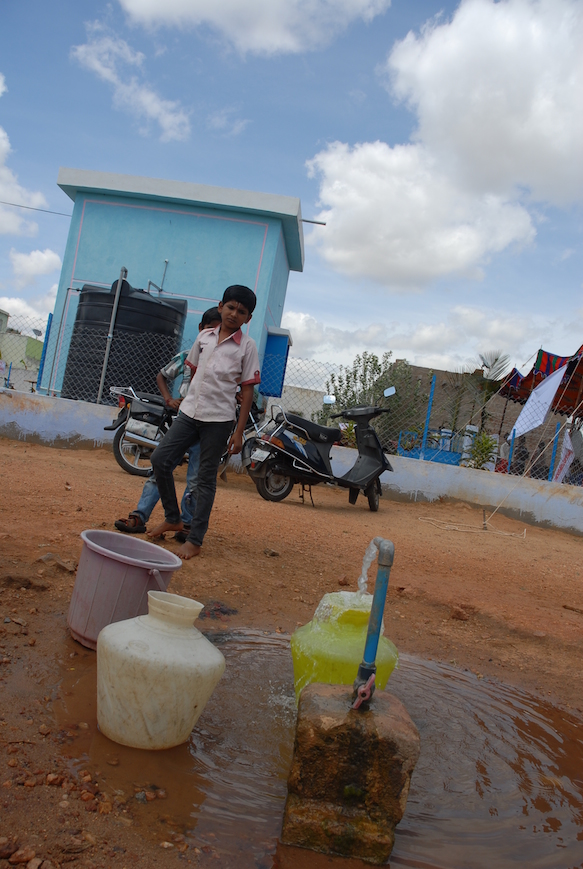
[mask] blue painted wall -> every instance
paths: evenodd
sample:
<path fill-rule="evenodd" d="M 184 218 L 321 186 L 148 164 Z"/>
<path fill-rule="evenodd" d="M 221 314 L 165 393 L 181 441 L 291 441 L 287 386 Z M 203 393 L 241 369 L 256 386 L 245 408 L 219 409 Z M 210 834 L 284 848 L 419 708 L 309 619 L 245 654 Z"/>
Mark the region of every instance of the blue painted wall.
<path fill-rule="evenodd" d="M 81 287 L 86 283 L 109 286 L 118 278 L 122 265 L 128 269 L 127 279 L 133 287 L 146 289 L 149 280 L 160 286 L 164 275 L 163 298 L 187 298 L 188 314 L 182 339 L 182 348 L 190 347 L 196 337 L 201 314 L 219 301 L 225 288 L 234 283 L 247 285 L 255 291 L 259 301 L 248 331 L 257 343 L 261 360 L 264 352 L 268 326 L 280 326 L 290 267 L 280 218 L 235 208 L 205 206 L 172 201 L 78 190 L 76 195 L 54 312 L 50 344 L 45 361 L 41 391 L 59 394 Z M 165 259 L 168 263 L 164 276 Z"/>

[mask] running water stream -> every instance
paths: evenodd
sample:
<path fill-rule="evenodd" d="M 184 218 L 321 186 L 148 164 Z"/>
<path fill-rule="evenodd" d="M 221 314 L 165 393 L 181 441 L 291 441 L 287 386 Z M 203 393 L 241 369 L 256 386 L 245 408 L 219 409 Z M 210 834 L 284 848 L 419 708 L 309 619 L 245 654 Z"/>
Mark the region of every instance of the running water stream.
<path fill-rule="evenodd" d="M 583 866 L 583 732 L 580 720 L 529 694 L 446 665 L 401 655 L 399 668 L 389 680 L 388 689 L 403 701 L 421 734 L 421 755 L 414 773 L 405 815 L 398 829 L 390 865 L 434 869 L 483 869 L 527 866 L 531 869 L 575 869 Z M 79 654 L 73 672 L 65 659 L 55 708 L 60 727 L 80 735 L 64 747 L 73 767 L 101 770 L 106 792 L 123 792 L 133 823 L 155 844 L 184 836 L 181 845 L 199 849 L 198 866 L 226 869 L 352 869 L 365 864 L 278 845 L 296 717 L 289 637 L 243 630 L 213 637 L 227 660 L 227 669 L 187 744 L 167 751 L 147 752 L 116 745 L 97 731 L 95 701 L 96 665 L 94 653 Z M 167 791 L 167 800 L 141 801 L 143 789 L 154 786 Z"/>

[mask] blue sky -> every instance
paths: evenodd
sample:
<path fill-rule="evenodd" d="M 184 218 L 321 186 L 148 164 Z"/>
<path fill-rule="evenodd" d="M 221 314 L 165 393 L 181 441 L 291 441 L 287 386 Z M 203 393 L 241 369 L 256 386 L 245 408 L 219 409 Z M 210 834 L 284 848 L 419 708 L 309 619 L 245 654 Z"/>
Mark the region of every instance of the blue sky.
<path fill-rule="evenodd" d="M 293 333 L 295 356 L 345 363 L 364 350 L 441 368 L 459 369 L 484 352 L 501 350 L 523 371 L 540 346 L 565 356 L 583 344 L 582 266 L 583 127 L 583 1 L 574 0 L 467 0 L 461 4 L 403 0 L 95 0 L 4 0 L 0 5 L 0 200 L 70 214 L 73 205 L 56 185 L 59 166 L 150 176 L 301 197 L 303 216 L 326 221 L 326 228 L 306 228 L 305 272 L 291 274 L 283 322 Z M 15 315 L 51 312 L 68 229 L 68 218 L 0 205 L 0 307 Z"/>

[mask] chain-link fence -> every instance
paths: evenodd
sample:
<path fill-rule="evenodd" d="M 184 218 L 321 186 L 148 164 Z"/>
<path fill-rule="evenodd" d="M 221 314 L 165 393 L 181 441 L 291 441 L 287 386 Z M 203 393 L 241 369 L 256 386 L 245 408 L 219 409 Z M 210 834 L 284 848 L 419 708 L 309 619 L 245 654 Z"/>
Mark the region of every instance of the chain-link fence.
<path fill-rule="evenodd" d="M 35 392 L 37 387 L 38 375 L 42 357 L 47 324 L 45 320 L 38 318 L 11 316 L 6 312 L 0 310 L 0 385 L 20 391 Z"/>
<path fill-rule="evenodd" d="M 579 421 L 567 427 L 567 416 L 550 410 L 540 418 L 525 421 L 525 434 L 513 439 L 511 433 L 524 406 L 499 393 L 500 382 L 487 380 L 480 368 L 473 373 L 456 373 L 416 367 L 403 360 L 392 361 L 389 353 L 380 361 L 365 352 L 350 367 L 291 357 L 286 362 L 281 357 L 266 355 L 262 366 L 262 383 L 268 415 L 273 405 L 323 425 L 339 426 L 332 414 L 356 404 L 378 404 L 390 410 L 372 421 L 385 450 L 390 454 L 454 465 L 461 465 L 580 484 L 583 477 L 583 439 Z M 87 329 L 78 324 L 54 330 L 49 322 L 0 313 L 0 384 L 21 391 L 33 391 L 92 402 L 97 400 L 107 345 L 107 329 Z M 157 394 L 156 374 L 180 349 L 174 338 L 154 333 L 115 333 L 112 339 L 102 392 L 102 403 L 116 403 L 109 393 L 109 386 L 131 385 L 139 391 Z M 356 445 L 352 424 L 340 422 L 343 445 Z M 387 386 L 395 386 L 396 394 L 385 399 L 383 392 Z M 323 398 L 334 393 L 336 405 L 324 405 Z"/>

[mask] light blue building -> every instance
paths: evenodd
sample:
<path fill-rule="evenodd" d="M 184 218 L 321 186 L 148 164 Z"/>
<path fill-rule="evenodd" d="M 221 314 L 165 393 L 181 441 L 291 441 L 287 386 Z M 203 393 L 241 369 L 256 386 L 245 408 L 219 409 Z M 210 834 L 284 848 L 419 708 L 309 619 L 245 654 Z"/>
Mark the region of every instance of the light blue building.
<path fill-rule="evenodd" d="M 219 301 L 226 286 L 243 283 L 255 291 L 258 303 L 248 330 L 257 343 L 261 361 L 265 355 L 281 358 L 279 377 L 283 378 L 288 335 L 280 327 L 290 269 L 302 272 L 304 259 L 303 236 L 300 202 L 297 198 L 229 189 L 196 184 L 73 169 L 61 168 L 57 183 L 74 202 L 74 206 L 43 367 L 40 392 L 60 395 L 81 288 L 86 284 L 108 289 L 119 277 L 122 266 L 128 269 L 127 281 L 135 288 L 149 289 L 153 297 L 165 300 L 187 300 L 187 314 L 180 346 L 189 348 L 195 339 L 202 312 Z M 277 394 L 277 383 L 266 384 L 265 394 Z"/>

